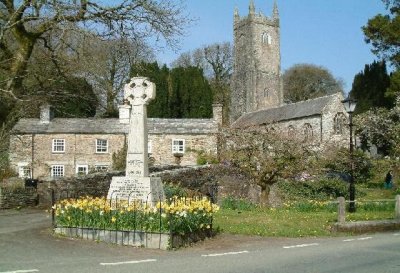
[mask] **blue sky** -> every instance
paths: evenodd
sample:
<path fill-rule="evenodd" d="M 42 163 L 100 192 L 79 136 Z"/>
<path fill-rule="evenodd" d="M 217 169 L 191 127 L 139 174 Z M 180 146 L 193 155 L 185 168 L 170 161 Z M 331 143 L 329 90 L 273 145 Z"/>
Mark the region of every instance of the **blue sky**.
<path fill-rule="evenodd" d="M 376 58 L 370 51 L 371 47 L 365 43 L 361 27 L 367 23 L 368 19 L 379 13 L 386 13 L 385 7 L 381 0 L 277 0 L 280 15 L 281 31 L 281 58 L 282 72 L 293 65 L 300 63 L 309 63 L 325 67 L 336 77 L 344 80 L 346 92 L 350 90 L 354 76 L 364 69 L 365 64 L 372 63 Z M 158 55 L 158 60 L 168 65 L 182 53 L 199 48 L 205 45 L 233 40 L 233 13 L 236 6 L 241 16 L 247 15 L 250 0 L 186 0 L 187 12 L 198 21 L 187 30 L 187 35 L 180 40 L 181 51 L 175 52 L 166 50 Z M 264 15 L 271 15 L 274 0 L 254 0 L 257 12 L 261 11 Z"/>

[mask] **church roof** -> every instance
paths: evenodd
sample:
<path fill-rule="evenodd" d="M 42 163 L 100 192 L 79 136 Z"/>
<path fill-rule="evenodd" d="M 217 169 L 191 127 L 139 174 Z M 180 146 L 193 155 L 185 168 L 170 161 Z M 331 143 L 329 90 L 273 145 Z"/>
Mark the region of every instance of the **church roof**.
<path fill-rule="evenodd" d="M 262 110 L 257 111 L 244 114 L 237 120 L 232 124 L 232 128 L 244 128 L 248 127 L 274 123 L 279 122 L 313 116 L 317 115 L 321 115 L 324 109 L 333 99 L 337 98 L 338 94 L 334 94 L 332 95 L 326 96 L 308 100 L 295 103 L 287 104 L 279 107 Z"/>
<path fill-rule="evenodd" d="M 119 119 L 115 118 L 101 119 L 103 118 L 57 118 L 53 119 L 48 123 L 43 123 L 38 119 L 30 118 L 32 119 L 20 119 L 11 132 L 14 134 L 72 134 L 76 133 L 85 134 L 118 134 L 123 133 L 127 134 L 129 130 L 129 124 L 124 124 L 119 122 Z M 150 118 L 148 120 L 148 130 L 150 134 L 205 134 L 216 133 L 218 130 L 218 125 L 213 119 L 172 119 Z"/>

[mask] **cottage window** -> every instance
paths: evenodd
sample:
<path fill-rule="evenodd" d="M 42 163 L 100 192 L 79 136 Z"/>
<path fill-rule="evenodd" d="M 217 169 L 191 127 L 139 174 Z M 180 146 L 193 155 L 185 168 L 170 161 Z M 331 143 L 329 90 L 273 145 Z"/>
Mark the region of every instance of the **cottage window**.
<path fill-rule="evenodd" d="M 98 172 L 107 172 L 109 167 L 108 165 L 95 165 L 95 171 Z"/>
<path fill-rule="evenodd" d="M 32 175 L 31 173 L 31 169 L 29 165 L 27 164 L 23 164 L 25 165 L 19 165 L 18 171 L 20 179 L 21 178 L 32 178 L 31 175 Z"/>
<path fill-rule="evenodd" d="M 76 173 L 79 177 L 79 175 L 84 175 L 88 174 L 88 165 L 77 165 L 76 168 Z"/>
<path fill-rule="evenodd" d="M 63 177 L 64 175 L 64 165 L 52 165 L 51 168 L 51 177 Z"/>
<path fill-rule="evenodd" d="M 185 149 L 185 140 L 183 139 L 173 139 L 172 142 L 172 153 L 184 153 Z"/>
<path fill-rule="evenodd" d="M 108 141 L 105 139 L 96 139 L 96 153 L 107 153 L 108 151 Z"/>
<path fill-rule="evenodd" d="M 65 139 L 53 139 L 52 142 L 52 152 L 55 153 L 64 153 L 65 151 Z"/>
<path fill-rule="evenodd" d="M 337 113 L 334 118 L 334 132 L 335 134 L 342 135 L 344 132 L 345 127 L 347 120 L 346 116 L 342 113 Z"/>
<path fill-rule="evenodd" d="M 309 141 L 311 140 L 313 136 L 313 132 L 312 127 L 309 123 L 305 123 L 303 129 L 304 129 L 303 133 L 304 131 L 304 139 L 305 141 Z"/>

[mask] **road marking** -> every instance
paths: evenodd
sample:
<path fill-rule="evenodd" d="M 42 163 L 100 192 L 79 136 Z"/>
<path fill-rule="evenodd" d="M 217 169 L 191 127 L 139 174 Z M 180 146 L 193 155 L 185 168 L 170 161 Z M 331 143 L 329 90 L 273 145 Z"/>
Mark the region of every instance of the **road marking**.
<path fill-rule="evenodd" d="M 311 243 L 313 244 L 305 244 L 297 245 L 287 246 L 283 246 L 284 249 L 298 248 L 307 247 L 313 246 L 317 246 L 320 244 L 316 243 Z"/>
<path fill-rule="evenodd" d="M 365 237 L 364 238 L 360 238 L 356 239 L 359 240 L 359 241 L 372 239 L 374 237 Z"/>
<path fill-rule="evenodd" d="M 374 238 L 372 237 L 362 237 L 364 238 L 350 239 L 346 239 L 342 241 L 344 242 L 348 242 L 357 241 L 355 240 L 359 241 L 368 240 Z"/>
<path fill-rule="evenodd" d="M 107 266 L 123 265 L 126 264 L 137 264 L 142 263 L 155 262 L 158 260 L 154 259 L 146 259 L 148 260 L 144 260 L 128 261 L 122 262 L 106 263 L 100 263 L 100 265 Z"/>
<path fill-rule="evenodd" d="M 212 254 L 200 255 L 203 257 L 215 257 L 219 256 L 232 255 L 236 255 L 241 254 L 248 253 L 250 252 L 246 250 L 244 251 L 235 252 L 219 253 Z"/>
<path fill-rule="evenodd" d="M 10 271 L 0 272 L 1 273 L 24 273 L 35 272 L 39 272 L 39 270 L 35 269 L 28 269 L 24 270 L 20 270 Z"/>

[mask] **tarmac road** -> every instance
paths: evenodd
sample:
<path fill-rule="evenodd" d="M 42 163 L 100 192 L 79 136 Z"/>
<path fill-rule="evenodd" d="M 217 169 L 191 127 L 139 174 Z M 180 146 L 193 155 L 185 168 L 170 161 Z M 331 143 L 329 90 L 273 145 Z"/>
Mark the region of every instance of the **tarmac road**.
<path fill-rule="evenodd" d="M 47 272 L 160 272 L 268 272 L 383 272 L 400 272 L 400 232 L 394 232 L 352 237 L 314 238 L 270 238 L 238 236 L 223 234 L 190 247 L 172 251 L 142 249 L 53 236 L 51 230 L 51 220 L 48 214 L 39 210 L 2 210 L 0 214 L 0 273 Z"/>

